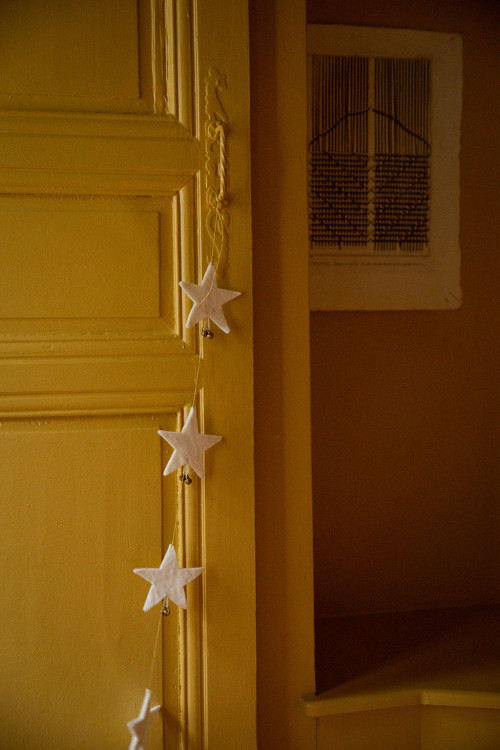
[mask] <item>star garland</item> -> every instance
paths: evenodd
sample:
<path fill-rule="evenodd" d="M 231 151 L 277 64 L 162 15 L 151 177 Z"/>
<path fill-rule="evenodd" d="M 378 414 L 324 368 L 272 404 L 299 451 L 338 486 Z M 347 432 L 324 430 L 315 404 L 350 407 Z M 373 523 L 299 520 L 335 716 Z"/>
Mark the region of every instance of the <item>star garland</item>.
<path fill-rule="evenodd" d="M 180 569 L 178 563 L 175 549 L 171 543 L 159 568 L 134 569 L 134 572 L 152 584 L 143 609 L 146 612 L 163 599 L 169 599 L 179 606 L 187 610 L 188 606 L 185 595 L 184 586 L 202 573 L 204 567 Z"/>
<path fill-rule="evenodd" d="M 158 430 L 158 434 L 175 449 L 163 473 L 164 477 L 179 468 L 189 464 L 200 478 L 204 478 L 203 453 L 222 439 L 221 436 L 201 434 L 199 432 L 197 418 L 195 409 L 192 406 L 188 417 L 181 433 L 168 431 Z"/>
<path fill-rule="evenodd" d="M 222 307 L 225 303 L 230 301 L 241 294 L 240 292 L 222 289 L 218 289 L 216 277 L 216 270 L 212 262 L 210 262 L 200 285 L 193 284 L 181 281 L 180 286 L 186 294 L 194 303 L 186 322 L 186 328 L 190 328 L 204 318 L 209 318 L 223 331 L 228 334 L 230 330 L 223 312 Z"/>
<path fill-rule="evenodd" d="M 151 695 L 151 689 L 146 689 L 143 702 L 139 716 L 135 719 L 127 723 L 132 739 L 129 746 L 129 750 L 146 750 L 149 739 L 150 732 L 152 723 L 161 708 L 160 704 L 150 709 Z"/>
<path fill-rule="evenodd" d="M 194 404 L 196 399 L 199 369 L 202 357 L 199 355 L 193 401 L 188 417 L 181 432 L 158 430 L 158 434 L 174 449 L 164 470 L 165 476 L 181 468 L 180 480 L 188 484 L 192 482 L 188 472 L 189 467 L 201 478 L 205 477 L 204 466 L 204 452 L 222 440 L 221 436 L 200 433 Z M 145 613 L 162 601 L 161 616 L 170 614 L 169 601 L 186 610 L 188 606 L 184 589 L 186 585 L 202 574 L 204 567 L 179 568 L 173 537 L 159 568 L 137 568 L 132 571 L 151 584 L 143 609 Z M 211 258 L 200 285 L 181 281 L 180 286 L 184 292 L 194 303 L 185 324 L 189 328 L 204 320 L 211 321 L 226 334 L 230 331 L 222 307 L 240 295 L 240 292 L 218 288 L 216 275 L 218 264 L 214 265 L 215 236 L 218 226 L 223 240 L 222 221 L 217 208 Z M 161 709 L 160 704 L 151 708 L 151 689 L 147 687 L 139 716 L 126 724 L 132 736 L 129 750 L 146 750 L 153 721 Z M 151 669 L 152 676 L 162 618 L 160 618 Z M 203 324 L 201 335 L 211 339 L 215 335 Z"/>

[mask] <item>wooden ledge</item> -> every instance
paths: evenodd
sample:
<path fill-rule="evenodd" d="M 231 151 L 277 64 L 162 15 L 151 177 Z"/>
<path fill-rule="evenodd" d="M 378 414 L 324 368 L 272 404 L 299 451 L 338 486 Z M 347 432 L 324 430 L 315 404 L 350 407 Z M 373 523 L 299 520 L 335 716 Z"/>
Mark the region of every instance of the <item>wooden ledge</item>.
<path fill-rule="evenodd" d="M 465 708 L 476 708 L 500 710 L 500 693 L 492 693 L 469 691 L 425 689 L 403 689 L 361 694 L 356 694 L 340 696 L 336 691 L 328 691 L 319 695 L 306 696 L 301 699 L 301 707 L 306 716 L 315 717 L 405 707 L 418 705 L 456 707 Z"/>

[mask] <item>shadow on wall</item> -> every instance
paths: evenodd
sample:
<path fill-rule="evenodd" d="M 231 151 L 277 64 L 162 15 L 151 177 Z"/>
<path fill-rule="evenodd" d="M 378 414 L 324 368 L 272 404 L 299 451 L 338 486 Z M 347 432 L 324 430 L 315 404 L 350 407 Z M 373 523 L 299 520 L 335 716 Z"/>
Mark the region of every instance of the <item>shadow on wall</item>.
<path fill-rule="evenodd" d="M 308 20 L 312 23 L 339 23 L 457 31 L 464 35 L 464 76 L 461 169 L 461 232 L 463 307 L 453 312 L 336 312 L 311 314 L 311 348 L 315 585 L 315 614 L 325 616 L 489 604 L 499 601 L 498 436 L 498 345 L 500 322 L 498 243 L 500 232 L 498 173 L 500 167 L 497 128 L 500 106 L 492 92 L 499 90 L 500 10 L 494 2 L 422 3 L 417 7 L 408 1 L 336 3 L 308 0 Z"/>

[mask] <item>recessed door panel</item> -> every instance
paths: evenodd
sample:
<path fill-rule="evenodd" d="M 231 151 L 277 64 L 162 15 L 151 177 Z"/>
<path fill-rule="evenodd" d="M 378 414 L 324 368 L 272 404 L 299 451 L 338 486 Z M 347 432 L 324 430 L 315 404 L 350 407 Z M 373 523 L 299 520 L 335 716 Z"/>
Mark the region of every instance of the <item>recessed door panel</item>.
<path fill-rule="evenodd" d="M 82 2 L 78 0 L 30 0 L 30 2 L 5 2 L 0 4 L 0 26 L 2 30 L 2 44 L 0 48 L 0 100 L 4 108 L 23 108 L 49 110 L 112 111 L 135 111 L 152 107 L 151 73 L 152 45 L 145 32 L 151 23 L 150 11 L 145 2 L 134 0 L 107 0 L 103 2 Z M 19 45 L 21 38 L 31 53 L 26 56 L 24 47 Z"/>
<path fill-rule="evenodd" d="M 160 318 L 161 214 L 157 207 L 148 202 L 96 201 L 82 200 L 78 201 L 50 200 L 28 201 L 20 199 L 0 202 L 0 221 L 5 232 L 0 263 L 0 317 L 16 319 L 57 318 L 61 319 L 90 318 Z"/>
<path fill-rule="evenodd" d="M 2 529 L 5 537 L 0 552 L 3 574 L 0 646 L 3 679 L 0 687 L 2 710 L 1 744 L 9 747 L 66 748 L 112 747 L 127 746 L 126 720 L 131 719 L 140 697 L 133 688 L 148 681 L 157 618 L 142 612 L 145 584 L 132 572 L 135 567 L 160 564 L 163 532 L 172 533 L 176 503 L 176 481 L 162 480 L 162 449 L 155 428 L 176 429 L 175 414 L 122 417 L 5 420 L 0 428 Z M 161 654 L 153 676 L 156 693 L 161 695 Z M 163 526 L 163 518 L 171 518 L 167 528 Z"/>

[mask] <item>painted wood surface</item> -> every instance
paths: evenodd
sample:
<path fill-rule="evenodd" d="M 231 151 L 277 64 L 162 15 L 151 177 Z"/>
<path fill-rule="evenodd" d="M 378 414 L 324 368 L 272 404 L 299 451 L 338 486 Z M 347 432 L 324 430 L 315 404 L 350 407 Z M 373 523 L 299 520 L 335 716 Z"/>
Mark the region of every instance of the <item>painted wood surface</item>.
<path fill-rule="evenodd" d="M 249 182 L 248 41 L 246 2 L 197 2 L 47 2 L 4 4 L 0 10 L 3 42 L 0 87 L 0 224 L 2 228 L 0 316 L 1 516 L 4 538 L 0 555 L 3 577 L 0 647 L 2 668 L 0 745 L 12 748 L 116 748 L 131 740 L 125 723 L 138 714 L 149 674 L 159 612 L 141 612 L 147 590 L 133 568 L 159 565 L 177 523 L 176 544 L 181 566 L 205 565 L 205 575 L 187 588 L 189 610 L 163 618 L 163 637 L 152 683 L 153 699 L 165 706 L 149 746 L 189 748 L 255 747 L 255 616 L 251 263 Z M 178 287 L 178 280 L 200 281 L 213 248 L 206 222 L 205 150 L 207 86 L 214 86 L 212 69 L 227 77 L 225 108 L 229 125 L 230 224 L 220 268 L 220 286 L 243 292 L 230 309 L 231 334 L 204 341 L 197 330 L 183 326 L 190 306 Z M 180 430 L 191 405 L 199 351 L 202 355 L 197 403 L 201 431 L 223 435 L 224 441 L 206 457 L 206 479 L 182 488 L 176 475 L 161 477 L 170 452 L 155 430 Z"/>
<path fill-rule="evenodd" d="M 252 196 L 254 233 L 256 433 L 257 584 L 258 596 L 258 750 L 312 750 L 315 746 L 315 723 L 300 710 L 300 696 L 314 691 L 314 658 L 310 426 L 308 272 L 306 185 L 306 30 L 303 0 L 254 0 L 251 4 L 252 37 Z"/>

